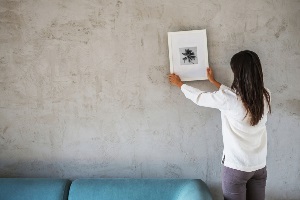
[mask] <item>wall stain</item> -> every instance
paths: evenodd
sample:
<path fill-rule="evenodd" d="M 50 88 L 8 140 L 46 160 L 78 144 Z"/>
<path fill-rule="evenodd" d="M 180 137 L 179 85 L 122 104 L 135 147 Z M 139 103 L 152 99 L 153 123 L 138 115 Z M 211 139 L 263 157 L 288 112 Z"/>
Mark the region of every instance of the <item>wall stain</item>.
<path fill-rule="evenodd" d="M 276 89 L 276 92 L 281 93 L 282 93 L 288 89 L 288 85 L 286 84 L 284 84 L 280 86 Z"/>
<path fill-rule="evenodd" d="M 169 70 L 168 67 L 159 65 L 160 66 L 154 66 L 150 68 L 149 68 L 147 77 L 150 82 L 154 84 L 159 84 L 163 83 L 163 84 L 167 83 L 168 79 L 168 74 Z"/>
<path fill-rule="evenodd" d="M 282 19 L 280 23 L 279 19 L 274 16 L 268 20 L 265 25 L 268 29 L 274 32 L 274 36 L 277 38 L 279 38 L 281 34 L 285 31 L 286 31 L 286 30 L 288 26 L 288 24 L 285 19 Z"/>
<path fill-rule="evenodd" d="M 92 33 L 91 28 L 87 22 L 88 21 L 83 20 L 79 21 L 80 20 L 71 20 L 66 23 L 60 24 L 58 24 L 55 19 L 51 24 L 50 27 L 43 29 L 40 35 L 42 38 L 46 38 L 52 40 L 59 40 L 66 41 L 81 42 L 85 44 L 87 44 L 90 39 L 91 33 Z"/>
<path fill-rule="evenodd" d="M 3 130 L 3 136 L 5 134 L 8 128 L 8 126 L 6 126 Z"/>
<path fill-rule="evenodd" d="M 281 33 L 285 31 L 288 25 L 285 20 L 283 20 L 281 25 L 276 29 L 278 29 L 276 33 L 275 32 L 275 37 L 278 38 L 280 38 L 278 37 L 282 34 Z"/>
<path fill-rule="evenodd" d="M 3 0 L 5 1 L 0 1 L 0 7 L 5 8 L 9 10 L 13 10 L 19 8 L 19 7 L 21 4 L 21 2 L 19 1 L 13 1 Z"/>
<path fill-rule="evenodd" d="M 4 136 L 8 128 L 8 126 L 5 126 L 1 134 L 0 135 L 1 138 L 4 139 L 6 138 Z"/>
<path fill-rule="evenodd" d="M 267 26 L 265 27 L 268 27 L 270 29 L 274 28 L 275 25 L 273 24 L 276 23 L 277 20 L 276 17 L 273 16 L 273 17 L 268 20 L 265 25 Z"/>
<path fill-rule="evenodd" d="M 291 114 L 293 115 L 300 116 L 300 100 L 298 99 L 293 99 L 289 100 L 286 100 L 285 106 L 287 107 L 287 111 Z"/>
<path fill-rule="evenodd" d="M 164 168 L 165 172 L 165 176 L 168 177 L 178 178 L 182 176 L 182 168 L 180 167 L 176 164 L 171 163 L 167 163 L 165 167 Z"/>
<path fill-rule="evenodd" d="M 21 19 L 20 15 L 10 10 L 5 10 L 7 11 L 0 12 L 0 23 L 1 27 L 0 31 L 0 42 L 6 41 L 7 42 L 16 42 L 21 40 L 21 34 L 22 36 L 21 29 L 23 25 L 23 21 Z"/>

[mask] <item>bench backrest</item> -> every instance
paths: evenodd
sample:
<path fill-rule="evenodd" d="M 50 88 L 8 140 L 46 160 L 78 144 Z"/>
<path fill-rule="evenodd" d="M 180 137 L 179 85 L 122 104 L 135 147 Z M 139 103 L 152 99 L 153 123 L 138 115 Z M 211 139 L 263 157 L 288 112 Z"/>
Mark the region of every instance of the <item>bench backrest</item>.
<path fill-rule="evenodd" d="M 116 178 L 107 178 L 103 179 L 79 179 L 72 182 L 69 193 L 69 200 L 140 200 L 208 200 L 212 199 L 211 195 L 207 186 L 202 180 L 198 179 L 138 179 Z"/>

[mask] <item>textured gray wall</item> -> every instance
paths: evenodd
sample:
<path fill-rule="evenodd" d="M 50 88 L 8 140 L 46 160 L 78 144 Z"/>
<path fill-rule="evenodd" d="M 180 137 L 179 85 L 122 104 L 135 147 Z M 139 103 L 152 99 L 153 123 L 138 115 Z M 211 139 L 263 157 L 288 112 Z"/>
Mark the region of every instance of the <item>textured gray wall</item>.
<path fill-rule="evenodd" d="M 213 109 L 198 107 L 184 97 L 179 89 L 169 84 L 167 77 L 169 70 L 167 39 L 167 32 L 207 28 L 208 39 L 209 61 L 215 72 L 217 80 L 230 86 L 233 76 L 230 69 L 229 62 L 233 54 L 241 50 L 248 49 L 257 52 L 262 61 L 266 87 L 272 90 L 272 113 L 269 117 L 268 126 L 268 168 L 267 199 L 300 199 L 300 127 L 299 123 L 300 113 L 300 1 L 285 0 L 245 1 L 194 0 L 190 1 L 132 0 L 121 1 L 101 0 L 74 1 L 44 0 L 8 1 L 0 0 L 0 177 L 59 177 L 75 179 L 81 177 L 143 177 L 201 178 L 208 184 L 216 199 L 221 199 L 221 166 L 222 142 L 220 112 Z M 216 89 L 207 81 L 197 81 L 189 84 L 210 92 Z"/>

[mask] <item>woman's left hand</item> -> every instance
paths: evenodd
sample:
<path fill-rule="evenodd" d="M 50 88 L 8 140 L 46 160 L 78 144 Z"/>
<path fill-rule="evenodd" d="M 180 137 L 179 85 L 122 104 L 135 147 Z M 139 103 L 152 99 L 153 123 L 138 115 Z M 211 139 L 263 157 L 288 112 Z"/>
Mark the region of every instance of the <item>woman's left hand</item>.
<path fill-rule="evenodd" d="M 173 73 L 174 74 L 169 74 L 169 80 L 171 84 L 175 85 L 180 88 L 181 88 L 181 87 L 183 84 L 179 76 Z"/>

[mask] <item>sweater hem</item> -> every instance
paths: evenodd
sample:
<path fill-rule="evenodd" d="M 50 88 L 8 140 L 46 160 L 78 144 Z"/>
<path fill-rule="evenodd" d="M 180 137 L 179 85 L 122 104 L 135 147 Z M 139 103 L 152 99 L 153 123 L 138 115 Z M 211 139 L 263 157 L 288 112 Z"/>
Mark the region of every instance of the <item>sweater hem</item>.
<path fill-rule="evenodd" d="M 249 172 L 255 171 L 263 168 L 266 166 L 266 163 L 265 163 L 258 165 L 249 167 L 241 166 L 236 165 L 232 163 L 229 163 L 225 161 L 225 163 L 223 165 L 230 168 L 242 171 Z"/>

